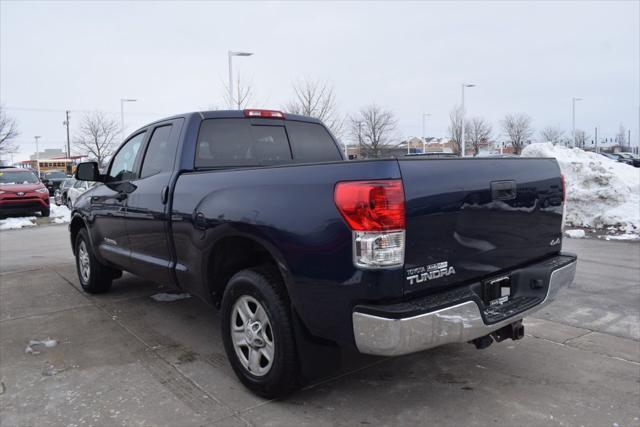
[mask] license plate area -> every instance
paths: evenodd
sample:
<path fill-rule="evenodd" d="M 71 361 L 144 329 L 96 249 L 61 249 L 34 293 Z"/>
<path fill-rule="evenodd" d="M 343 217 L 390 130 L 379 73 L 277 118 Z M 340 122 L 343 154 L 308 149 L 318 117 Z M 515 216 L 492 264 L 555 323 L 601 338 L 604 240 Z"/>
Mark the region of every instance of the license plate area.
<path fill-rule="evenodd" d="M 507 302 L 511 297 L 511 280 L 510 276 L 503 276 L 487 280 L 482 285 L 482 298 L 485 304 L 490 307 L 493 307 L 501 305 Z"/>

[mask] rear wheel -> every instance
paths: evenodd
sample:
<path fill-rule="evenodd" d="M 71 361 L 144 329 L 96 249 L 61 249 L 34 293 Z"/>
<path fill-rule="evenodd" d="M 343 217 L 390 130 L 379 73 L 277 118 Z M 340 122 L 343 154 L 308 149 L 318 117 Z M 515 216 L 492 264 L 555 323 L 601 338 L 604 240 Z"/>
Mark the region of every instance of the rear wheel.
<path fill-rule="evenodd" d="M 83 227 L 78 233 L 76 240 L 76 263 L 79 280 L 83 290 L 89 293 L 103 293 L 108 291 L 111 286 L 113 278 L 116 274 L 116 270 L 103 265 L 99 263 L 94 254 L 89 240 L 87 230 Z"/>
<path fill-rule="evenodd" d="M 297 384 L 299 369 L 288 300 L 281 279 L 267 269 L 248 269 L 236 273 L 230 280 L 224 293 L 221 310 L 222 318 L 222 335 L 227 355 L 236 374 L 243 384 L 257 394 L 269 398 L 283 396 L 294 390 Z"/>

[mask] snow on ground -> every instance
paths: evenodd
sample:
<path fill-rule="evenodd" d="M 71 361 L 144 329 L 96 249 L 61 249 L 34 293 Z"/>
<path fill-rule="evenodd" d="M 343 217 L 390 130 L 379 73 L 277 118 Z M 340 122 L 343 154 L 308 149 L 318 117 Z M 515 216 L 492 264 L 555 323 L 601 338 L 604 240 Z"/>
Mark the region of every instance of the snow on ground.
<path fill-rule="evenodd" d="M 152 299 L 159 302 L 170 302 L 178 300 L 190 298 L 192 296 L 188 293 L 159 293 L 151 296 Z"/>
<path fill-rule="evenodd" d="M 10 217 L 0 220 L 0 230 L 20 229 L 24 227 L 29 227 L 36 226 L 36 216 L 29 216 L 27 217 Z M 53 199 L 51 199 L 50 208 L 50 222 L 57 224 L 70 223 L 71 210 L 65 206 L 56 206 Z"/>
<path fill-rule="evenodd" d="M 0 230 L 5 230 L 18 229 L 26 227 L 36 226 L 35 222 L 36 218 L 34 215 L 29 217 L 11 217 L 4 219 L 0 220 Z"/>
<path fill-rule="evenodd" d="M 578 229 L 574 229 L 570 230 L 566 230 L 565 233 L 566 236 L 572 238 L 584 238 L 585 236 L 586 235 L 584 230 Z"/>
<path fill-rule="evenodd" d="M 35 355 L 40 354 L 39 348 L 51 348 L 57 346 L 58 342 L 55 340 L 48 338 L 44 340 L 30 340 L 25 350 L 25 354 L 31 354 Z"/>
<path fill-rule="evenodd" d="M 568 226 L 602 229 L 606 228 L 609 232 L 622 232 L 636 237 L 640 232 L 640 169 L 610 159 L 604 156 L 579 149 L 566 147 L 549 143 L 535 143 L 524 148 L 522 157 L 555 157 L 566 180 L 567 190 L 566 216 L 565 221 Z"/>
<path fill-rule="evenodd" d="M 50 217 L 54 223 L 60 224 L 63 223 L 69 223 L 70 221 L 71 212 L 68 207 L 63 205 L 57 207 L 53 201 L 52 201 L 50 205 L 51 208 Z"/>

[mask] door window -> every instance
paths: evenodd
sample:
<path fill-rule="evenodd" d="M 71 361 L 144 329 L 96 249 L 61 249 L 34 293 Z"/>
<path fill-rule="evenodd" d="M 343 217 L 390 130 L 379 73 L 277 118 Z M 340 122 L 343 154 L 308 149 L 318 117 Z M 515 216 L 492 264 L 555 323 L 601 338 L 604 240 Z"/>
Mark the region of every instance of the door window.
<path fill-rule="evenodd" d="M 161 172 L 167 172 L 172 170 L 176 152 L 177 144 L 177 138 L 171 138 L 172 125 L 155 128 L 152 135 L 144 158 L 140 177 L 143 178 L 154 175 Z"/>
<path fill-rule="evenodd" d="M 114 157 L 108 175 L 112 181 L 127 181 L 135 179 L 136 175 L 134 170 L 135 162 L 146 132 L 142 132 L 129 139 L 121 148 Z"/>

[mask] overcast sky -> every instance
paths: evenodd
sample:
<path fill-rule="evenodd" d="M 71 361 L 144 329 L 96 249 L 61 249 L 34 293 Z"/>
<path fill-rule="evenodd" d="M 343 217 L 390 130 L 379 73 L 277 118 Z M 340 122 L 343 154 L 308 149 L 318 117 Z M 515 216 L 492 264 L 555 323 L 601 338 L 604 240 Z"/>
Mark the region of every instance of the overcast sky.
<path fill-rule="evenodd" d="M 66 138 L 63 124 L 65 108 L 71 110 L 72 134 L 84 111 L 100 110 L 112 113 L 119 122 L 120 98 L 136 98 L 140 101 L 126 105 L 127 132 L 165 115 L 214 107 L 224 107 L 224 84 L 227 79 L 227 50 L 244 50 L 256 53 L 250 58 L 235 58 L 234 68 L 255 87 L 254 107 L 279 109 L 292 98 L 291 83 L 305 77 L 329 81 L 334 87 L 340 109 L 344 115 L 372 102 L 394 111 L 399 121 L 401 136 L 421 135 L 423 113 L 429 113 L 427 135 L 446 136 L 449 110 L 460 101 L 460 85 L 463 81 L 478 84 L 465 93 L 468 116 L 483 116 L 492 123 L 495 137 L 501 137 L 499 121 L 507 112 L 529 113 L 537 130 L 554 124 L 571 133 L 571 97 L 585 98 L 577 104 L 576 124 L 592 135 L 594 126 L 599 126 L 599 135 L 613 137 L 621 123 L 632 130 L 632 143 L 637 144 L 640 110 L 640 1 L 498 2 L 284 2 L 280 3 L 162 2 L 30 2 L 1 0 L 0 5 L 0 102 L 19 123 L 21 151 L 14 160 L 21 160 L 34 152 L 33 135 L 41 135 L 41 148 L 62 148 Z"/>

